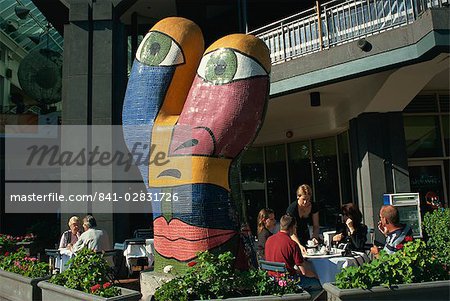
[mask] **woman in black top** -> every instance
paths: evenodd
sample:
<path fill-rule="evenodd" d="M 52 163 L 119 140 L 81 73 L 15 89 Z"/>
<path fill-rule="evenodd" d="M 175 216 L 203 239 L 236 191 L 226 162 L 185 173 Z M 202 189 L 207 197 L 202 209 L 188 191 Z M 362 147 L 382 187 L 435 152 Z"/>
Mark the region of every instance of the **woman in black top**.
<path fill-rule="evenodd" d="M 364 251 L 364 247 L 367 240 L 367 231 L 368 229 L 366 225 L 362 224 L 362 214 L 355 203 L 348 203 L 343 205 L 341 209 L 343 214 L 343 222 L 345 226 L 343 230 L 337 229 L 337 234 L 333 237 L 333 241 L 336 242 L 348 243 L 351 250 Z"/>
<path fill-rule="evenodd" d="M 274 229 L 276 223 L 274 211 L 270 209 L 261 209 L 258 215 L 257 234 L 258 240 L 257 249 L 257 253 L 259 258 L 264 259 L 265 257 L 264 251 L 267 238 L 273 234 L 270 231 Z"/>
<path fill-rule="evenodd" d="M 312 191 L 310 185 L 304 184 L 299 186 L 297 190 L 297 202 L 291 203 L 287 209 L 286 213 L 294 217 L 297 222 L 296 233 L 291 236 L 292 239 L 297 242 L 303 254 L 305 254 L 306 250 L 305 246 L 310 237 L 308 225 L 312 223 L 313 227 L 313 240 L 318 244 L 319 232 L 319 212 L 317 204 L 311 202 Z"/>

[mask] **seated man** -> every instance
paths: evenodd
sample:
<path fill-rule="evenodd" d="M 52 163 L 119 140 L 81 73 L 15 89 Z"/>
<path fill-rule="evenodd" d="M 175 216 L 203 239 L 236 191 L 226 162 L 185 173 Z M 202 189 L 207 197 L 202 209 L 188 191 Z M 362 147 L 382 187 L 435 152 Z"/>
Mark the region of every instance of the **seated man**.
<path fill-rule="evenodd" d="M 409 225 L 400 224 L 399 219 L 399 213 L 397 208 L 391 205 L 387 205 L 382 207 L 381 207 L 379 215 L 380 220 L 378 223 L 378 227 L 379 231 L 383 233 L 386 237 L 385 245 L 383 249 L 389 254 L 395 253 L 400 248 L 396 247 L 406 242 L 404 238 L 408 237 L 407 240 L 412 239 L 412 231 Z M 377 258 L 379 253 L 379 249 L 377 246 L 373 246 L 370 251 Z"/>
<path fill-rule="evenodd" d="M 321 287 L 316 274 L 305 266 L 301 251 L 297 243 L 290 238 L 290 237 L 295 230 L 296 224 L 296 219 L 289 215 L 283 215 L 280 220 L 280 231 L 267 239 L 265 247 L 265 256 L 267 261 L 280 262 L 285 263 L 287 270 L 291 276 L 300 277 L 301 281 L 300 285 L 305 289 L 320 289 Z"/>
<path fill-rule="evenodd" d="M 85 247 L 92 250 L 97 251 L 102 251 L 111 249 L 109 238 L 105 231 L 96 229 L 97 225 L 95 218 L 91 215 L 87 215 L 83 220 L 83 225 L 84 231 L 81 235 L 76 243 L 72 246 L 72 252 L 75 253 Z"/>

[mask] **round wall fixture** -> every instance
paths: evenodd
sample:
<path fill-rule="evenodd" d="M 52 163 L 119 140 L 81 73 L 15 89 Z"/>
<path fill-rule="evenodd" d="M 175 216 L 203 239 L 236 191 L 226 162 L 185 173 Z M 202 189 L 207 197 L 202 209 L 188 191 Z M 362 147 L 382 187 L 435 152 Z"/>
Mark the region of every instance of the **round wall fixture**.
<path fill-rule="evenodd" d="M 287 138 L 292 138 L 293 136 L 293 132 L 290 130 L 288 130 L 288 132 L 287 130 L 285 134 Z"/>
<path fill-rule="evenodd" d="M 48 49 L 39 49 L 29 53 L 21 62 L 19 67 L 18 74 L 19 83 L 24 91 L 31 97 L 37 101 L 44 104 L 50 104 L 58 102 L 61 100 L 62 79 L 62 55 L 58 52 Z"/>

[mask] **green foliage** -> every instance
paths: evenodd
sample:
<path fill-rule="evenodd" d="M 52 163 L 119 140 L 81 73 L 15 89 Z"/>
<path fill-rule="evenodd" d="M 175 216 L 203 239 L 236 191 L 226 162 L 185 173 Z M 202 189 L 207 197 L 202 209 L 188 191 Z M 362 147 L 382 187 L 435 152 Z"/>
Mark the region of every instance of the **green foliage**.
<path fill-rule="evenodd" d="M 20 242 L 29 242 L 33 241 L 36 237 L 34 234 L 30 233 L 31 234 L 27 234 L 24 236 L 14 236 L 6 234 L 0 234 L 0 255 L 2 255 L 6 253 L 15 252 L 17 249 L 17 243 Z"/>
<path fill-rule="evenodd" d="M 439 262 L 446 266 L 450 272 L 450 244 L 449 246 L 450 238 L 450 208 L 446 208 L 433 211 L 425 214 L 423 224 L 426 235 L 428 237 L 427 246 L 434 251 L 434 255 Z"/>
<path fill-rule="evenodd" d="M 235 270 L 233 266 L 235 257 L 229 251 L 216 256 L 206 251 L 198 254 L 197 262 L 187 264 L 190 266 L 183 275 L 177 277 L 164 284 L 155 291 L 155 299 L 161 301 L 186 301 L 196 299 L 203 299 L 224 298 L 257 295 L 277 294 L 279 295 L 300 292 L 303 290 L 298 286 L 299 281 L 290 280 L 285 276 L 281 276 L 277 279 L 268 276 L 266 272 L 259 270 L 253 270 L 242 272 Z"/>
<path fill-rule="evenodd" d="M 26 277 L 35 278 L 45 277 L 45 276 L 49 275 L 49 267 L 47 263 L 38 261 L 37 258 L 28 256 L 24 248 L 20 248 L 15 252 L 5 252 L 3 256 L 0 256 L 0 269 L 10 272 L 14 273 L 19 274 Z"/>
<path fill-rule="evenodd" d="M 120 295 L 120 289 L 114 286 L 108 274 L 109 269 L 108 264 L 101 254 L 98 254 L 93 251 L 83 247 L 68 263 L 70 267 L 60 274 L 54 275 L 50 280 L 51 283 L 93 294 L 105 297 L 111 297 Z"/>
<path fill-rule="evenodd" d="M 269 276 L 266 271 L 253 269 L 249 271 L 242 272 L 240 276 L 240 287 L 243 288 L 242 292 L 247 296 L 276 295 L 280 296 L 286 294 L 298 293 L 302 292 L 300 279 L 294 280 L 283 274 L 281 274 L 276 278 Z"/>
<path fill-rule="evenodd" d="M 0 234 L 0 254 L 4 254 L 6 252 L 10 252 L 14 251 L 16 244 L 16 240 L 14 236 L 4 234 Z"/>
<path fill-rule="evenodd" d="M 448 279 L 449 275 L 439 261 L 434 257 L 431 249 L 427 248 L 426 243 L 419 239 L 405 243 L 397 253 L 389 255 L 385 251 L 381 251 L 378 258 L 359 267 L 350 267 L 343 269 L 340 273 L 336 275 L 336 286 L 341 289 L 358 288 L 368 289 L 372 287 L 381 285 L 389 287 L 396 284 L 407 283 L 415 283 L 442 280 Z"/>

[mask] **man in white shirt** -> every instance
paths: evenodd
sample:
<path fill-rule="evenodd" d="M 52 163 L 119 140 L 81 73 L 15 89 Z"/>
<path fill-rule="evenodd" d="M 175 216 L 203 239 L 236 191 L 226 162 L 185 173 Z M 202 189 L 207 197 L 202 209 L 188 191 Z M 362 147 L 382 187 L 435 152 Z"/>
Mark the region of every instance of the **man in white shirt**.
<path fill-rule="evenodd" d="M 111 249 L 110 241 L 107 233 L 103 230 L 96 229 L 97 225 L 95 218 L 91 215 L 87 215 L 83 220 L 83 225 L 84 231 L 81 235 L 76 243 L 72 246 L 72 252 L 75 253 L 85 247 L 92 250 L 97 251 L 102 251 Z"/>

